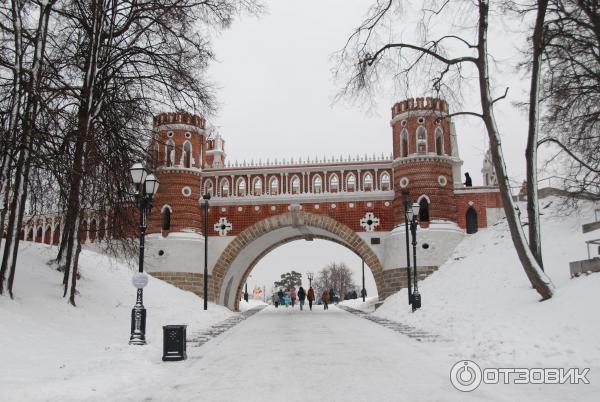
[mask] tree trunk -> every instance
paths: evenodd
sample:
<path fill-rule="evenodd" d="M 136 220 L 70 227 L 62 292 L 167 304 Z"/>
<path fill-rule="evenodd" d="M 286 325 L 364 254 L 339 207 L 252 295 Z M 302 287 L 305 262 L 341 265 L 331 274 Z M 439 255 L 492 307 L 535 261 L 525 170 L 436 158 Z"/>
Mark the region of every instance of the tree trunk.
<path fill-rule="evenodd" d="M 528 136 L 526 152 L 527 200 L 528 223 L 529 237 L 529 248 L 543 271 L 543 260 L 541 248 L 541 239 L 539 213 L 537 162 L 537 153 L 539 126 L 539 105 L 541 73 L 542 55 L 544 47 L 544 24 L 546 12 L 548 4 L 548 0 L 539 0 L 535 26 L 532 40 L 533 48 L 532 70 L 530 91 Z"/>
<path fill-rule="evenodd" d="M 540 294 L 543 300 L 551 298 L 553 294 L 553 286 L 550 280 L 544 273 L 528 246 L 525 237 L 512 196 L 506 168 L 503 156 L 498 128 L 494 117 L 493 100 L 490 91 L 488 68 L 488 56 L 487 41 L 489 4 L 488 0 L 479 0 L 478 53 L 477 67 L 479 72 L 479 83 L 483 117 L 489 137 L 492 159 L 498 178 L 500 192 L 512 240 L 519 258 L 527 276 L 535 290 Z"/>

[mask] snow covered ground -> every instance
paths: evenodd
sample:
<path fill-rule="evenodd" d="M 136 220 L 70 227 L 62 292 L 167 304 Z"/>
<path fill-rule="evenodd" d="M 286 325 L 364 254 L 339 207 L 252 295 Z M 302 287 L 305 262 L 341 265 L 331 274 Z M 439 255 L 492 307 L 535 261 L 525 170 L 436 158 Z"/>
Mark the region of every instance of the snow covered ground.
<path fill-rule="evenodd" d="M 191 293 L 182 291 L 166 283 L 151 277 L 144 291 L 144 304 L 147 310 L 147 347 L 129 346 L 131 308 L 135 305 L 136 291 L 131 282 L 133 270 L 102 255 L 84 250 L 81 255 L 81 280 L 77 283 L 81 296 L 77 298 L 78 308 L 73 308 L 63 299 L 61 285 L 62 274 L 49 267 L 46 262 L 55 256 L 56 249 L 46 245 L 22 242 L 15 280 L 15 301 L 5 296 L 0 297 L 0 357 L 0 385 L 2 401 L 68 400 L 67 395 L 72 395 L 72 400 L 84 400 L 93 396 L 96 388 L 103 387 L 104 393 L 97 400 L 118 400 L 113 395 L 132 380 L 131 376 L 140 375 L 155 376 L 165 369 L 162 359 L 162 326 L 170 324 L 188 324 L 188 333 L 206 328 L 233 315 L 229 309 L 211 303 L 207 311 L 203 311 L 203 300 Z"/>
<path fill-rule="evenodd" d="M 406 289 L 392 296 L 373 314 L 409 324 L 455 340 L 455 357 L 482 361 L 489 365 L 529 367 L 594 367 L 596 381 L 600 383 L 600 273 L 570 279 L 568 262 L 588 258 L 584 240 L 600 237 L 599 232 L 582 234 L 580 225 L 594 221 L 593 207 L 591 203 L 582 203 L 580 211 L 563 211 L 561 198 L 541 199 L 542 211 L 542 240 L 545 269 L 556 286 L 556 294 L 552 299 L 540 303 L 538 294 L 532 289 L 516 255 L 505 221 L 465 238 L 448 261 L 434 274 L 418 285 L 423 299 L 423 308 L 414 314 L 408 307 Z"/>
<path fill-rule="evenodd" d="M 569 279 L 568 261 L 586 258 L 584 241 L 599 234 L 581 234 L 581 224 L 592 221 L 592 206 L 586 204 L 581 211 L 566 216 L 560 211 L 558 199 L 545 199 L 542 224 L 545 267 L 556 286 L 556 297 L 541 303 L 520 267 L 504 222 L 464 239 L 450 260 L 420 285 L 424 306 L 414 314 L 408 309 L 406 291 L 391 296 L 374 314 L 440 335 L 445 341 L 431 343 L 418 341 L 332 306 L 327 312 L 317 305 L 313 311 L 268 307 L 200 347 L 188 346 L 188 361 L 162 363 L 162 324 L 188 324 L 188 336 L 237 314 L 213 304 L 204 312 L 202 299 L 152 278 L 144 293 L 144 304 L 148 310 L 147 347 L 128 346 L 131 307 L 135 301 L 135 290 L 131 284 L 132 269 L 93 252 L 83 251 L 78 308 L 72 308 L 61 297 L 61 275 L 45 264 L 56 252 L 48 246 L 23 242 L 15 284 L 16 300 L 0 296 L 0 401 L 264 401 L 268 400 L 401 401 L 595 401 L 600 393 L 600 302 L 600 273 Z M 482 385 L 471 393 L 461 393 L 451 386 L 449 376 L 452 365 L 462 359 L 471 359 L 482 367 L 537 368 L 590 368 L 588 385 Z M 360 299 L 342 303 L 369 312 L 376 300 L 370 297 L 364 305 Z M 252 308 L 258 302 L 241 303 L 241 309 Z"/>

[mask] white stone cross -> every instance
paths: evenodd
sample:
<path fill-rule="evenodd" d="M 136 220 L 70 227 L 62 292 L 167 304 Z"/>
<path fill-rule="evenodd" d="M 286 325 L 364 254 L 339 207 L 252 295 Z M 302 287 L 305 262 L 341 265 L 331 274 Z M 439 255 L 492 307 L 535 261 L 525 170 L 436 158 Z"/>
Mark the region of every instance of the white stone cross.
<path fill-rule="evenodd" d="M 376 217 L 373 212 L 367 212 L 365 216 L 365 217 L 360 220 L 360 224 L 367 232 L 371 232 L 374 231 L 375 227 L 379 226 L 380 222 L 379 218 Z"/>
<path fill-rule="evenodd" d="M 226 217 L 220 217 L 219 221 L 214 225 L 214 229 L 219 232 L 219 236 L 226 236 L 229 231 L 232 230 L 232 223 L 228 222 Z"/>

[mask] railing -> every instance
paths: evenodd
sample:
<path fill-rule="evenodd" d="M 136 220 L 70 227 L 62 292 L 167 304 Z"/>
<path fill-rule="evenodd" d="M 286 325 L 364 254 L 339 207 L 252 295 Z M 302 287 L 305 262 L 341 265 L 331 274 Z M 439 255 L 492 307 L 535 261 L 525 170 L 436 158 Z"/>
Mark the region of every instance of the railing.
<path fill-rule="evenodd" d="M 267 159 L 263 162 L 261 158 L 256 163 L 253 159 L 248 162 L 245 160 L 241 161 L 228 162 L 224 165 L 217 166 L 215 165 L 209 166 L 209 168 L 220 168 L 224 167 L 229 168 L 247 168 L 279 166 L 295 166 L 321 164 L 355 163 L 382 162 L 391 162 L 393 158 L 391 154 L 387 156 L 382 152 L 379 156 L 374 153 L 370 155 L 365 154 L 352 156 L 351 155 L 334 157 L 315 157 L 280 159 Z"/>

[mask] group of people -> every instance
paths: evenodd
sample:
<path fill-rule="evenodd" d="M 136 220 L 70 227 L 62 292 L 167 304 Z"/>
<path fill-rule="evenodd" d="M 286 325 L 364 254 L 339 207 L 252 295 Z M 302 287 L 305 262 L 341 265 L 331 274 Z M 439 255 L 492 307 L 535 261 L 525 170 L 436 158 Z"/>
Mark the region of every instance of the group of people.
<path fill-rule="evenodd" d="M 302 311 L 306 300 L 308 300 L 309 308 L 312 311 L 313 302 L 315 301 L 315 293 L 313 288 L 311 287 L 306 291 L 301 285 L 298 290 L 294 287 L 285 292 L 280 288 L 276 294 L 273 294 L 273 303 L 276 308 L 280 305 L 284 305 L 287 307 L 291 305 L 293 309 L 297 299 Z M 321 296 L 321 300 L 324 306 L 324 310 L 327 310 L 330 302 L 334 300 L 335 294 L 332 288 L 329 291 L 325 289 Z"/>

